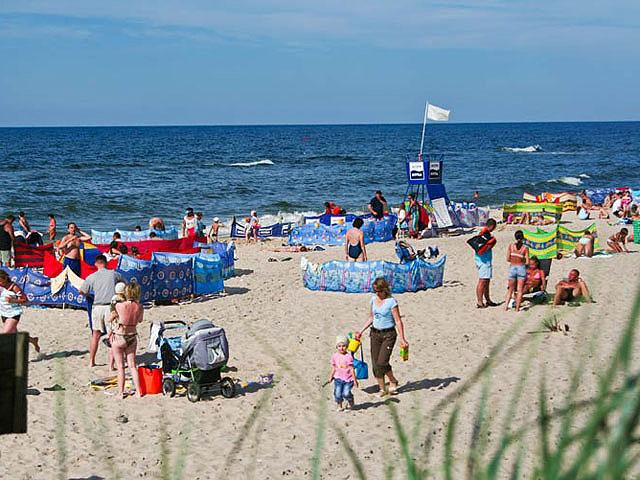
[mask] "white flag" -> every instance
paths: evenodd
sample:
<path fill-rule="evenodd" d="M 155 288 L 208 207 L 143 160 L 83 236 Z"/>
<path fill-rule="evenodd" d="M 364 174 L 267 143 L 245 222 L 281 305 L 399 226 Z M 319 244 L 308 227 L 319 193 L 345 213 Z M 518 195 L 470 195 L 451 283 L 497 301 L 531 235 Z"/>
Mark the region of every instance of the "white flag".
<path fill-rule="evenodd" d="M 449 117 L 450 110 L 448 110 L 429 104 L 427 111 L 427 118 L 431 120 L 438 121 L 448 121 Z"/>

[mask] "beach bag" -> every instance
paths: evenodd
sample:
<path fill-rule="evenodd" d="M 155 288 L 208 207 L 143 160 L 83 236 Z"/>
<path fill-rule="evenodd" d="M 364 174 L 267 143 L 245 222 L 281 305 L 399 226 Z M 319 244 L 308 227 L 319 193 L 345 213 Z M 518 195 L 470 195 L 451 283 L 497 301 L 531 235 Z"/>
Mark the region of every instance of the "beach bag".
<path fill-rule="evenodd" d="M 496 241 L 495 237 L 493 237 L 489 231 L 483 229 L 480 234 L 477 235 L 470 238 L 467 242 L 475 252 L 478 255 L 482 255 L 491 249 L 495 245 Z"/>
<path fill-rule="evenodd" d="M 360 353 L 361 359 L 357 359 L 354 354 L 353 365 L 356 376 L 356 379 L 360 380 L 364 380 L 368 379 L 368 364 L 364 361 L 363 354 L 363 349 L 361 344 Z"/>

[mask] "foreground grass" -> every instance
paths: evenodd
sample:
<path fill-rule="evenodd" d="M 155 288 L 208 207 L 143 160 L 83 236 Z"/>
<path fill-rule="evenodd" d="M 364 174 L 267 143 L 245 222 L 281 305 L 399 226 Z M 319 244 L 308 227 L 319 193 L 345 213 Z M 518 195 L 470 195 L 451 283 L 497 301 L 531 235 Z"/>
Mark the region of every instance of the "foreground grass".
<path fill-rule="evenodd" d="M 586 367 L 586 355 L 582 355 L 572 367 L 569 386 L 558 408 L 550 409 L 544 371 L 537 385 L 537 413 L 534 419 L 513 425 L 541 338 L 524 337 L 514 341 L 517 325 L 505 332 L 469 379 L 443 398 L 428 412 L 404 426 L 393 402 L 386 404 L 394 429 L 394 439 L 401 458 L 385 460 L 381 470 L 387 478 L 406 478 L 412 480 L 431 478 L 487 480 L 499 478 L 576 479 L 619 479 L 637 476 L 640 457 L 640 374 L 631 371 L 633 347 L 640 309 L 640 291 L 636 296 L 629 318 L 611 359 L 598 377 L 597 391 L 591 399 L 579 399 L 578 390 L 581 383 L 581 373 Z M 323 471 L 322 460 L 327 430 L 333 430 L 357 479 L 365 480 L 367 476 L 360 459 L 343 428 L 327 418 L 327 402 L 325 393 L 319 392 L 316 414 L 316 432 L 313 455 L 309 458 L 311 478 L 321 478 L 330 473 Z M 503 414 L 499 420 L 490 414 L 491 375 L 495 364 L 524 349 L 527 353 Z M 161 418 L 158 431 L 160 470 L 156 476 L 160 478 L 184 478 L 188 460 L 189 434 L 184 437 L 172 462 L 165 423 Z M 268 407 L 272 399 L 271 388 L 262 392 L 256 407 L 239 430 L 225 463 L 225 470 L 230 468 L 249 434 L 269 416 Z M 56 436 L 58 478 L 68 478 L 68 447 L 66 437 L 67 410 L 64 392 L 58 392 L 55 400 Z M 471 418 L 464 418 L 472 427 L 470 438 L 463 438 L 458 429 L 462 416 L 462 408 L 472 389 L 479 392 L 479 400 Z M 441 457 L 432 456 L 433 436 L 419 432 L 431 432 L 435 423 L 446 423 Z M 279 366 L 301 386 L 305 383 L 298 372 L 277 352 L 266 345 Z M 542 321 L 541 327 L 552 330 L 549 326 L 557 324 L 555 314 Z M 121 477 L 113 464 L 106 464 L 112 478 Z M 59 364 L 59 383 L 64 384 L 65 373 Z M 459 445 L 464 445 L 464 454 L 455 456 L 454 452 Z M 498 432 L 489 443 L 489 432 Z M 531 445 L 531 438 L 537 439 L 537 445 Z M 96 445 L 101 439 L 91 438 Z"/>

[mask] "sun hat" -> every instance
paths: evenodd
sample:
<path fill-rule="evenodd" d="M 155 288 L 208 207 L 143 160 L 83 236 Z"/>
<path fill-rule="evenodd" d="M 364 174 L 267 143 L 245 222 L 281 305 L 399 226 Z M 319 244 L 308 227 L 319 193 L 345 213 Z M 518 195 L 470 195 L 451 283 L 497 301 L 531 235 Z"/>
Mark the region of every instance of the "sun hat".
<path fill-rule="evenodd" d="M 214 223 L 218 223 L 219 222 L 219 218 L 218 217 L 214 217 L 213 221 Z"/>
<path fill-rule="evenodd" d="M 348 345 L 348 340 L 346 336 L 344 335 L 338 335 L 336 338 L 336 345 L 342 344 L 347 345 Z"/>
<path fill-rule="evenodd" d="M 124 292 L 126 284 L 122 282 L 119 282 L 115 284 L 115 293 L 117 294 L 121 294 Z"/>

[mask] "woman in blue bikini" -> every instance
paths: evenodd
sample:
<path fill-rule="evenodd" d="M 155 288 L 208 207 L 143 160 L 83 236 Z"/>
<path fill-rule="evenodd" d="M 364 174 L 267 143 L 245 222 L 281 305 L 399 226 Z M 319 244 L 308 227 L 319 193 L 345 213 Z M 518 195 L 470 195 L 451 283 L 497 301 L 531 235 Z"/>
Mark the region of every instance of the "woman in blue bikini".
<path fill-rule="evenodd" d="M 362 218 L 358 217 L 353 221 L 352 228 L 346 233 L 345 240 L 345 256 L 347 261 L 367 261 L 367 254 L 364 239 L 364 235 L 361 229 L 364 223 Z"/>

